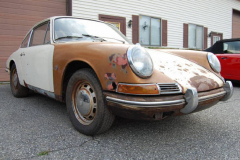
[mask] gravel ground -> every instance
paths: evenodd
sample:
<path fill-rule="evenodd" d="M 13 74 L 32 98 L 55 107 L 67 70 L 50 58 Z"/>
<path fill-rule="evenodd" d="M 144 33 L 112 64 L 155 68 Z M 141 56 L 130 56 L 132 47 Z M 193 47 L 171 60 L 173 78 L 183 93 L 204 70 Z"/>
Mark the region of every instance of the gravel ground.
<path fill-rule="evenodd" d="M 83 135 L 75 130 L 68 117 L 65 105 L 47 97 L 37 94 L 32 94 L 28 97 L 24 98 L 14 98 L 11 93 L 9 84 L 0 84 L 0 159 L 240 159 L 240 84 L 235 84 L 233 98 L 226 102 L 221 102 L 209 109 L 196 113 L 184 116 L 177 117 L 173 117 L 157 122 L 136 121 L 121 118 L 117 118 L 113 126 L 107 133 L 92 137 Z"/>

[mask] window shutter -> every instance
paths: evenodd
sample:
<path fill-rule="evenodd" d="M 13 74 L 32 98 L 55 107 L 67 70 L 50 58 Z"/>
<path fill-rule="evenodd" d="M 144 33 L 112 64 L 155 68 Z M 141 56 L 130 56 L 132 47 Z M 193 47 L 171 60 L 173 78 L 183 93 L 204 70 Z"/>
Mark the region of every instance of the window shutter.
<path fill-rule="evenodd" d="M 139 16 L 137 15 L 132 15 L 132 41 L 134 44 L 139 43 Z"/>
<path fill-rule="evenodd" d="M 188 48 L 188 24 L 183 24 L 183 48 Z"/>
<path fill-rule="evenodd" d="M 167 20 L 162 20 L 162 46 L 167 46 Z"/>
<path fill-rule="evenodd" d="M 204 45 L 203 49 L 206 49 L 207 48 L 208 34 L 208 28 L 206 27 L 204 27 Z"/>
<path fill-rule="evenodd" d="M 72 0 L 66 0 L 66 12 L 67 16 L 72 16 Z"/>

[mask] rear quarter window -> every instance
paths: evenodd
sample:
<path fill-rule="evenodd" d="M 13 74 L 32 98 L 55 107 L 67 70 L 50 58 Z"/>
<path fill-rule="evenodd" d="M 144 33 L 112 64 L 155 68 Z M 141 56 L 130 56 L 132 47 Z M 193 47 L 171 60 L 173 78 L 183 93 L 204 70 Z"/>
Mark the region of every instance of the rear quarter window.
<path fill-rule="evenodd" d="M 31 32 L 32 31 L 30 31 L 23 41 L 21 45 L 21 48 L 24 48 L 28 46 L 29 37 Z"/>

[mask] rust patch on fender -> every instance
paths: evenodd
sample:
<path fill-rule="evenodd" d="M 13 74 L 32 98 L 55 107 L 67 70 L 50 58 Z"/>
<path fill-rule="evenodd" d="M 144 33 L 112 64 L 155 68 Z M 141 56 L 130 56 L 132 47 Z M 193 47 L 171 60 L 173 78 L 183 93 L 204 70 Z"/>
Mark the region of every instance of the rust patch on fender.
<path fill-rule="evenodd" d="M 115 91 L 117 87 L 117 82 L 114 81 L 117 79 L 115 73 L 106 73 L 104 76 L 105 80 L 106 79 L 110 81 L 107 81 L 107 89 L 110 90 L 114 90 Z"/>
<path fill-rule="evenodd" d="M 127 53 L 123 54 L 117 53 L 117 54 L 115 53 L 113 54 L 110 56 L 109 55 L 109 60 L 110 64 L 109 65 L 115 68 L 116 68 L 116 64 L 117 65 L 121 66 L 122 71 L 125 73 L 127 73 L 126 68 L 128 64 L 127 55 Z"/>
<path fill-rule="evenodd" d="M 24 79 L 24 83 L 25 87 L 29 88 L 26 82 L 25 81 Z"/>
<path fill-rule="evenodd" d="M 111 80 L 115 80 L 116 78 L 116 77 L 115 73 L 107 73 L 104 75 L 105 79 Z"/>
<path fill-rule="evenodd" d="M 206 74 L 207 72 L 201 69 L 200 70 L 201 72 Z"/>
<path fill-rule="evenodd" d="M 199 74 L 195 72 L 192 73 L 195 74 L 197 76 L 199 76 Z"/>
<path fill-rule="evenodd" d="M 112 81 L 108 81 L 107 84 L 107 89 L 110 90 L 115 91 L 117 86 L 117 83 Z"/>
<path fill-rule="evenodd" d="M 190 81 L 191 86 L 195 87 L 197 90 L 198 91 L 204 91 L 213 89 L 218 88 L 219 88 L 219 87 L 218 83 L 211 79 L 204 76 L 196 76 L 190 79 L 191 83 Z"/>

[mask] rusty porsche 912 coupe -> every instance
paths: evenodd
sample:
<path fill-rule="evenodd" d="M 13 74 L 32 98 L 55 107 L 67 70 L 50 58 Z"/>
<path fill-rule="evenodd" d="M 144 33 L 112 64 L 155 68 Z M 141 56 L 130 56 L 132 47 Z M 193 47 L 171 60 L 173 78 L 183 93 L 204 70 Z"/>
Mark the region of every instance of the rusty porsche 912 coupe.
<path fill-rule="evenodd" d="M 86 135 L 93 135 L 102 133 L 108 130 L 113 123 L 116 115 L 128 118 L 151 120 L 159 120 L 170 116 L 174 116 L 196 112 L 212 106 L 219 102 L 228 100 L 233 95 L 233 88 L 232 83 L 223 79 L 220 74 L 221 68 L 219 61 L 215 55 L 209 52 L 205 52 L 181 50 L 172 50 L 146 49 L 138 44 L 134 45 L 114 26 L 106 22 L 63 16 L 65 17 L 52 17 L 42 21 L 34 26 L 27 34 L 22 43 L 19 49 L 12 54 L 7 61 L 6 66 L 6 70 L 10 75 L 10 83 L 12 94 L 16 97 L 23 97 L 28 95 L 29 89 L 60 101 L 66 103 L 70 119 L 77 130 Z"/>

